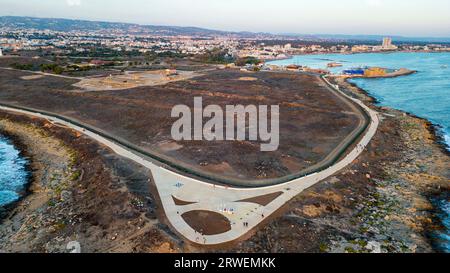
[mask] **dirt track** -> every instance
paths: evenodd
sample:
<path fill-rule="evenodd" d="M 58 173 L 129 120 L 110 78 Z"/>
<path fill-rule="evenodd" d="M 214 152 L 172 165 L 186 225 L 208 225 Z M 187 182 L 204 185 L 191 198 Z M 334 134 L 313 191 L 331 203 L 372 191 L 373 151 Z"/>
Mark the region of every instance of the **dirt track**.
<path fill-rule="evenodd" d="M 195 170 L 217 174 L 227 177 L 246 179 L 265 179 L 285 176 L 314 165 L 325 157 L 351 132 L 356 128 L 359 119 L 346 104 L 328 91 L 320 80 L 308 75 L 263 73 L 249 74 L 236 71 L 222 71 L 212 72 L 202 77 L 155 87 L 144 87 L 120 91 L 76 93 L 69 91 L 75 89 L 72 85 L 76 81 L 48 77 L 27 81 L 20 78 L 28 73 L 8 71 L 0 75 L 0 83 L 3 88 L 0 94 L 0 101 L 46 110 L 72 117 L 107 131 L 131 142 L 148 151 L 155 152 Z M 171 141 L 170 130 L 175 119 L 170 118 L 170 112 L 173 106 L 179 104 L 193 105 L 193 96 L 203 96 L 204 105 L 215 104 L 221 106 L 243 104 L 280 105 L 280 133 L 281 137 L 279 151 L 261 154 L 259 142 L 182 142 Z M 241 77 L 250 77 L 257 79 L 252 81 L 241 81 Z"/>

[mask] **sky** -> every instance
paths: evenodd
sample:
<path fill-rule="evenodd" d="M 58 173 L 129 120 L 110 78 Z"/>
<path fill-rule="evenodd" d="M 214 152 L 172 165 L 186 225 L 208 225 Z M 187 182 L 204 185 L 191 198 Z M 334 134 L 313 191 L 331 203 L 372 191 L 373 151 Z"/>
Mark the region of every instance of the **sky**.
<path fill-rule="evenodd" d="M 450 37 L 450 0 L 0 0 L 0 16 L 7 15 L 96 20 L 145 24 L 180 26 L 194 26 L 220 30 L 307 34 L 355 34 L 378 35 L 397 35 L 417 37 Z"/>

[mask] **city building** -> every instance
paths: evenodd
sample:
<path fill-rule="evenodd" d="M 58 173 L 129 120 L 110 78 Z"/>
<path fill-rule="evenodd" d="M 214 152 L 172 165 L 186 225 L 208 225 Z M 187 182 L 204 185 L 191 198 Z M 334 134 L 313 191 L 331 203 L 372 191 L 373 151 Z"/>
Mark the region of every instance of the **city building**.
<path fill-rule="evenodd" d="M 366 45 L 356 45 L 352 47 L 351 51 L 354 52 L 366 52 L 370 51 L 370 47 Z"/>
<path fill-rule="evenodd" d="M 387 73 L 386 69 L 385 68 L 375 67 L 372 67 L 365 69 L 364 74 L 365 77 L 381 77 L 386 75 Z"/>
<path fill-rule="evenodd" d="M 392 44 L 392 38 L 388 37 L 385 37 L 383 40 L 382 46 L 381 49 L 384 50 L 394 50 L 398 49 L 398 47 Z"/>
<path fill-rule="evenodd" d="M 391 46 L 392 46 L 392 39 L 388 37 L 384 37 L 386 38 L 383 38 L 383 45 L 382 43 L 383 48 L 387 48 Z"/>

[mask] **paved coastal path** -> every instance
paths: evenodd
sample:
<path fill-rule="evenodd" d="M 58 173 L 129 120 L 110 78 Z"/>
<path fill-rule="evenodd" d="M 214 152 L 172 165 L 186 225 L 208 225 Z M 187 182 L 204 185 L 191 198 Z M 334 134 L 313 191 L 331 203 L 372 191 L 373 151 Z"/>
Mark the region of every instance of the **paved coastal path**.
<path fill-rule="evenodd" d="M 214 185 L 200 180 L 182 175 L 160 166 L 137 152 L 120 145 L 109 139 L 76 124 L 48 115 L 37 112 L 4 106 L 0 106 L 0 110 L 16 112 L 49 120 L 51 122 L 69 127 L 86 135 L 110 148 L 116 153 L 137 163 L 149 169 L 154 180 L 166 216 L 171 225 L 177 232 L 190 241 L 203 245 L 215 245 L 229 242 L 238 239 L 243 236 L 292 199 L 306 189 L 342 170 L 353 162 L 364 150 L 376 133 L 379 123 L 378 114 L 358 100 L 350 97 L 334 87 L 324 78 L 330 87 L 363 108 L 370 118 L 370 124 L 354 148 L 350 151 L 339 161 L 330 167 L 319 172 L 278 185 L 256 188 L 238 188 Z M 207 211 L 217 213 L 228 219 L 231 229 L 224 233 L 212 235 L 203 235 L 198 231 L 194 230 L 183 218 L 183 214 L 194 211 Z M 250 199 L 270 194 L 275 194 L 276 198 L 266 205 L 260 205 Z M 182 200 L 181 204 L 175 200 Z"/>
<path fill-rule="evenodd" d="M 57 74 L 49 73 L 40 71 L 24 70 L 17 69 L 13 68 L 4 67 L 0 67 L 1 70 L 18 71 L 20 72 L 33 74 L 37 75 L 53 77 L 60 78 L 76 80 L 81 80 L 84 78 L 80 77 L 76 77 L 68 76 Z"/>

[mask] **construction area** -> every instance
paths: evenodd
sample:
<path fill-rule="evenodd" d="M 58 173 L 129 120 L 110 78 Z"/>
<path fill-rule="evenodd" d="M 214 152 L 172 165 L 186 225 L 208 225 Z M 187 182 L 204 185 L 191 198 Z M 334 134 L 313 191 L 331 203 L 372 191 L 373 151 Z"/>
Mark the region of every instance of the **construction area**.
<path fill-rule="evenodd" d="M 162 85 L 176 81 L 186 80 L 200 75 L 199 73 L 190 71 L 181 71 L 169 69 L 164 70 L 148 71 L 141 72 L 133 71 L 128 71 L 118 74 L 111 74 L 107 76 L 102 76 L 86 77 L 79 82 L 73 85 L 85 91 L 121 90 L 145 86 L 151 86 Z"/>

